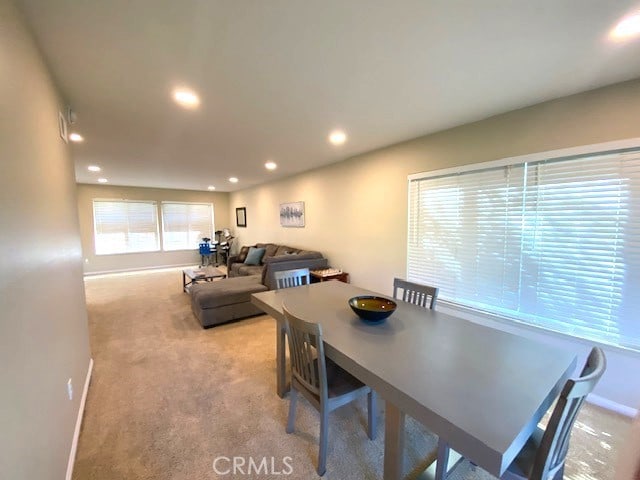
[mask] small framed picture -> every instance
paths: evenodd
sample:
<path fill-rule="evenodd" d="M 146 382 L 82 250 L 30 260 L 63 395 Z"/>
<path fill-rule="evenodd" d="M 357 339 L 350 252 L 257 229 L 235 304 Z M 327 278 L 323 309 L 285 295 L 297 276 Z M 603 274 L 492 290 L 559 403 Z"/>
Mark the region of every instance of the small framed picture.
<path fill-rule="evenodd" d="M 247 226 L 246 221 L 246 207 L 239 207 L 241 208 L 236 208 L 236 225 L 239 227 L 245 227 Z"/>
<path fill-rule="evenodd" d="M 64 116 L 60 111 L 59 114 L 58 120 L 59 128 L 59 132 L 60 136 L 66 144 L 67 142 L 68 144 L 68 139 L 67 124 L 66 120 Z"/>
<path fill-rule="evenodd" d="M 304 202 L 293 202 L 291 203 L 287 203 L 281 204 L 279 212 L 280 216 L 280 223 L 282 227 L 305 227 L 305 209 Z"/>

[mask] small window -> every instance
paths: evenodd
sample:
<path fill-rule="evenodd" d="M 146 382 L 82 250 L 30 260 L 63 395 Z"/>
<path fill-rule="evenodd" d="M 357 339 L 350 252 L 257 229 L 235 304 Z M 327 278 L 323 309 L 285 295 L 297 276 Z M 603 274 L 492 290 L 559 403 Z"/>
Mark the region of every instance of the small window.
<path fill-rule="evenodd" d="M 193 249 L 197 249 L 199 243 L 203 237 L 213 238 L 214 229 L 213 214 L 213 204 L 193 203 L 162 202 L 163 250 L 167 251 Z"/>
<path fill-rule="evenodd" d="M 159 251 L 159 241 L 157 207 L 156 202 L 148 201 L 102 200 L 93 200 L 94 218 L 94 235 L 96 255 L 100 255 Z"/>

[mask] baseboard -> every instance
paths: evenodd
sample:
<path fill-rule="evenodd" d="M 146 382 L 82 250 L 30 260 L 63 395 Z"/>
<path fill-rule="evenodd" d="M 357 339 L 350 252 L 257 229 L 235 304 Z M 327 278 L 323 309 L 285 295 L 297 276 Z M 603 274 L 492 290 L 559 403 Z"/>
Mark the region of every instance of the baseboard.
<path fill-rule="evenodd" d="M 139 267 L 123 269 L 118 269 L 108 270 L 89 272 L 84 272 L 84 277 L 89 277 L 122 273 L 139 272 L 154 270 L 166 270 L 173 269 L 181 267 L 192 267 L 198 264 L 198 261 L 193 261 L 195 262 L 176 264 L 155 266 Z"/>
<path fill-rule="evenodd" d="M 638 414 L 638 410 L 597 395 L 589 394 L 586 400 L 590 403 L 611 411 L 615 412 L 628 417 L 636 417 Z"/>
<path fill-rule="evenodd" d="M 69 456 L 66 476 L 66 480 L 71 480 L 73 472 L 79 437 L 84 413 L 86 400 L 94 363 L 91 357 L 89 364 L 83 391 L 76 422 L 73 439 Z"/>

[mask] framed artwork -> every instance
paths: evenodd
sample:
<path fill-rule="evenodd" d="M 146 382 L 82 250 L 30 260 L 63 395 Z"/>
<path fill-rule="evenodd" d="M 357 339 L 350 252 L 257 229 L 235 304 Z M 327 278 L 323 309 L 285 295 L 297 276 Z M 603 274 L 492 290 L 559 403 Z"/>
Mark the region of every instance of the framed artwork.
<path fill-rule="evenodd" d="M 280 205 L 279 216 L 280 214 L 280 225 L 283 227 L 305 227 L 305 213 L 304 202 L 293 202 L 291 203 L 285 203 Z"/>
<path fill-rule="evenodd" d="M 239 207 L 241 208 L 236 208 L 236 225 L 239 227 L 245 227 L 247 226 L 246 221 L 246 207 Z"/>
<path fill-rule="evenodd" d="M 67 124 L 66 120 L 64 116 L 60 111 L 59 114 L 58 120 L 59 128 L 59 132 L 60 136 L 66 144 L 67 142 L 68 144 L 68 139 Z"/>

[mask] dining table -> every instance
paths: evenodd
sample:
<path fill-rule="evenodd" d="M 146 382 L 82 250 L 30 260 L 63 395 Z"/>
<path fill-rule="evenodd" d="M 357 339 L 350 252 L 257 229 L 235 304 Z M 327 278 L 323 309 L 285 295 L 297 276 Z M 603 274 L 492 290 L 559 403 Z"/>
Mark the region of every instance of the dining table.
<path fill-rule="evenodd" d="M 357 286 L 336 281 L 330 281 L 292 288 L 253 293 L 251 302 L 277 321 L 276 347 L 277 393 L 282 397 L 288 392 L 284 306 L 296 316 L 322 326 L 325 354 L 340 366 L 372 388 L 385 400 L 384 480 L 399 480 L 403 474 L 405 416 L 410 415 L 439 437 L 435 479 L 446 479 L 453 458 L 448 455 L 450 449 L 499 478 L 517 455 L 576 367 L 576 353 L 448 314 L 394 299 L 398 307 L 382 324 L 367 324 L 354 313 L 347 302 L 353 297 L 367 295 L 388 297 Z"/>

